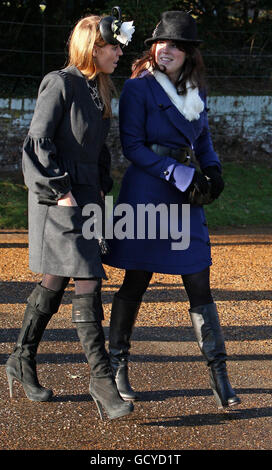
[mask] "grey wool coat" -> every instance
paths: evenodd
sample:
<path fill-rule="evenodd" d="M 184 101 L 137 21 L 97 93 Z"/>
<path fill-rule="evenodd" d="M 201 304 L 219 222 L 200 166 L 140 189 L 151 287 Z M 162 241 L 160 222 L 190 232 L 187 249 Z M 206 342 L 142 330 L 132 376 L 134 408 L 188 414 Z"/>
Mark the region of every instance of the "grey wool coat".
<path fill-rule="evenodd" d="M 93 276 L 107 278 L 101 262 L 99 246 L 96 239 L 88 240 L 82 236 L 82 227 L 83 223 L 82 208 L 87 202 L 102 205 L 101 190 L 105 193 L 109 192 L 112 186 L 112 180 L 109 175 L 110 167 L 110 154 L 105 142 L 110 124 L 109 119 L 102 119 L 102 113 L 94 104 L 85 78 L 77 68 L 73 66 L 46 74 L 40 85 L 35 109 L 28 135 L 24 141 L 22 163 L 25 182 L 29 190 L 29 204 L 28 208 L 29 226 L 29 267 L 33 272 L 52 274 L 68 277 L 84 278 Z M 79 206 L 69 207 L 57 205 L 57 200 L 71 190 Z"/>

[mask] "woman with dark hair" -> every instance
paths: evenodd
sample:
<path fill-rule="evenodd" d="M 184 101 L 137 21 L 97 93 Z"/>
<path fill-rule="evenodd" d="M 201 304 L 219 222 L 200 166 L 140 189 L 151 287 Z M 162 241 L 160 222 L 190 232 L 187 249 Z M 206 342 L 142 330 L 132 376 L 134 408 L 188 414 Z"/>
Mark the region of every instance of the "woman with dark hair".
<path fill-rule="evenodd" d="M 47 74 L 42 81 L 30 129 L 23 146 L 23 171 L 26 184 L 29 190 L 29 258 L 30 270 L 43 274 L 41 283 L 37 284 L 28 299 L 22 327 L 14 350 L 7 361 L 6 368 L 11 398 L 14 380 L 21 382 L 28 399 L 36 401 L 47 401 L 52 397 L 53 391 L 42 387 L 38 381 L 35 357 L 44 331 L 53 314 L 58 311 L 65 289 L 72 277 L 75 284 L 72 319 L 91 369 L 90 392 L 102 417 L 102 406 L 111 419 L 129 414 L 133 409 L 133 405 L 122 400 L 116 387 L 105 345 L 105 340 L 102 326 L 103 314 L 100 291 L 101 279 L 106 277 L 102 264 L 98 239 L 88 240 L 82 236 L 83 217 L 81 208 L 86 204 L 91 203 L 103 206 L 102 195 L 110 191 L 113 183 L 109 175 L 110 155 L 105 143 L 110 124 L 111 110 L 112 84 L 109 76 L 115 69 L 122 52 L 120 47 L 130 40 L 134 29 L 129 22 L 122 23 L 120 10 L 117 6 L 118 18 L 111 16 L 103 17 L 91 15 L 80 20 L 74 28 L 69 41 L 69 63 L 65 69 Z"/>
<path fill-rule="evenodd" d="M 167 235 L 160 236 L 161 221 L 156 220 L 155 236 L 130 237 L 120 240 L 116 234 L 110 245 L 110 253 L 102 259 L 104 263 L 126 270 L 122 286 L 114 296 L 111 315 L 109 343 L 111 361 L 120 395 L 129 401 L 137 398 L 128 380 L 128 362 L 130 339 L 142 298 L 151 280 L 153 272 L 181 275 L 190 305 L 190 314 L 199 346 L 209 366 L 211 386 L 219 407 L 233 406 L 240 402 L 229 382 L 226 367 L 226 351 L 216 306 L 213 300 L 209 279 L 211 260 L 209 235 L 203 205 L 218 198 L 224 187 L 219 159 L 213 148 L 208 126 L 204 77 L 204 67 L 200 51 L 195 21 L 189 14 L 179 11 L 164 12 L 151 38 L 144 42 L 151 47 L 132 67 L 132 78 L 125 83 L 120 100 L 120 132 L 124 155 L 131 163 L 124 177 L 116 206 L 125 203 L 132 205 L 135 215 L 140 205 L 150 203 L 157 207 L 163 204 L 170 210 L 170 228 L 171 224 L 171 210 L 174 206 L 178 208 L 177 220 L 179 236 L 189 229 L 189 244 L 173 246 L 174 236 L 167 225 Z M 130 221 L 135 227 L 134 235 L 142 231 L 139 216 Z M 184 204 L 190 204 L 186 219 L 182 210 Z M 163 219 L 164 229 L 168 220 Z M 147 229 L 152 228 L 148 219 Z"/>

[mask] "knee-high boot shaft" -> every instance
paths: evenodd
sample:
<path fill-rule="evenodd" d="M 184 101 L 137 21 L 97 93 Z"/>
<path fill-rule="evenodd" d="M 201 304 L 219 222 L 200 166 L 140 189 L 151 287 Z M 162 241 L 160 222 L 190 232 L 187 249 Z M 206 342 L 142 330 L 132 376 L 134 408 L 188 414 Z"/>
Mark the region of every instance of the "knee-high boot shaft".
<path fill-rule="evenodd" d="M 45 329 L 53 314 L 58 311 L 64 291 L 55 292 L 44 287 L 38 284 L 27 299 L 28 303 L 22 325 L 13 354 L 17 357 L 27 357 L 30 359 L 34 359 L 36 355 L 37 349 Z"/>
<path fill-rule="evenodd" d="M 226 365 L 227 356 L 223 334 L 221 328 L 218 313 L 215 303 L 211 303 L 193 308 L 189 311 L 199 347 L 208 365 L 210 373 L 210 383 L 218 405 L 220 408 L 235 405 L 241 402 L 240 400 L 235 394 L 229 382 Z"/>
<path fill-rule="evenodd" d="M 189 310 L 197 341 L 200 349 L 207 362 L 208 367 L 214 362 L 223 362 L 227 359 L 227 355 L 222 331 L 219 320 L 217 309 L 215 303 L 202 305 Z"/>
<path fill-rule="evenodd" d="M 38 380 L 36 368 L 36 355 L 38 347 L 45 329 L 53 314 L 57 312 L 63 295 L 63 291 L 54 292 L 38 284 L 29 296 L 27 306 L 25 312 L 22 326 L 13 352 L 10 356 L 6 364 L 6 371 L 8 378 L 10 389 L 10 396 L 12 396 L 12 387 L 14 379 L 21 382 L 28 398 L 35 401 L 47 401 L 52 395 L 52 391 L 41 387 Z"/>
<path fill-rule="evenodd" d="M 101 310 L 101 305 L 98 292 L 92 294 L 78 295 L 73 298 L 73 310 L 72 321 L 75 323 L 80 341 L 89 364 L 91 371 L 90 385 L 89 390 L 97 406 L 102 420 L 102 408 L 104 408 L 109 418 L 112 419 L 124 416 L 133 411 L 133 405 L 123 401 L 118 392 L 112 373 L 109 357 L 105 347 L 105 338 L 102 325 L 103 313 Z"/>
<path fill-rule="evenodd" d="M 103 314 L 99 300 L 99 295 L 96 293 L 92 294 L 88 294 L 75 296 L 73 299 L 73 304 L 72 321 L 76 326 L 78 336 L 91 370 L 91 377 L 100 376 L 107 376 L 111 374 L 111 369 L 108 355 L 105 346 L 105 340 L 104 331 L 102 326 Z"/>
<path fill-rule="evenodd" d="M 118 390 L 123 399 L 128 400 L 136 400 L 137 396 L 131 387 L 128 376 L 128 361 L 130 353 L 130 340 L 141 302 L 142 301 L 131 301 L 123 299 L 115 295 L 113 301 L 111 315 L 109 337 L 109 348 L 111 364 Z"/>

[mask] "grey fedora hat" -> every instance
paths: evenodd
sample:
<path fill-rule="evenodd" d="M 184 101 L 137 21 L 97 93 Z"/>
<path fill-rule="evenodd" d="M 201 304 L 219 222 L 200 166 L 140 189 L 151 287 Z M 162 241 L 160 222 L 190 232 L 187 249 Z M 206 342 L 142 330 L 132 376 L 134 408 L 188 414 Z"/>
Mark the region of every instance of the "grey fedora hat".
<path fill-rule="evenodd" d="M 144 41 L 145 45 L 150 45 L 155 42 L 159 40 L 169 40 L 186 42 L 191 43 L 195 45 L 199 45 L 203 41 L 197 38 L 197 26 L 195 21 L 192 16 L 187 13 L 183 11 L 167 11 L 162 13 L 161 20 L 156 27 L 151 38 L 149 38 Z"/>

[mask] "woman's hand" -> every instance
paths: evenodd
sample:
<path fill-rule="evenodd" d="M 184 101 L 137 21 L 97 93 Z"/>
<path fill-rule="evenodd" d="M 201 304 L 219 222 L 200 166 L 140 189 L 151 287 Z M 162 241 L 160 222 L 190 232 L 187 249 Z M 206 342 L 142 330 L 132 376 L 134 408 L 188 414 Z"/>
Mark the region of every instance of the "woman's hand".
<path fill-rule="evenodd" d="M 224 188 L 224 182 L 221 176 L 220 170 L 219 170 L 217 166 L 211 166 L 204 169 L 204 174 L 208 176 L 210 178 L 211 184 L 211 194 L 214 199 L 218 198 Z"/>
<path fill-rule="evenodd" d="M 77 203 L 72 194 L 70 190 L 68 193 L 58 200 L 58 205 L 61 206 L 77 206 Z"/>
<path fill-rule="evenodd" d="M 188 188 L 192 189 L 196 187 L 199 193 L 200 193 L 203 195 L 207 194 L 209 190 L 209 186 L 207 178 L 201 173 L 195 171 L 191 184 Z"/>

